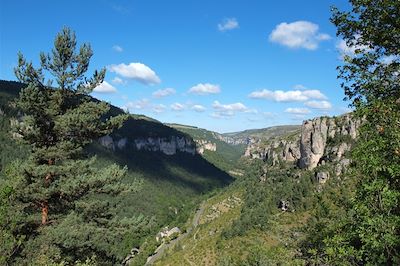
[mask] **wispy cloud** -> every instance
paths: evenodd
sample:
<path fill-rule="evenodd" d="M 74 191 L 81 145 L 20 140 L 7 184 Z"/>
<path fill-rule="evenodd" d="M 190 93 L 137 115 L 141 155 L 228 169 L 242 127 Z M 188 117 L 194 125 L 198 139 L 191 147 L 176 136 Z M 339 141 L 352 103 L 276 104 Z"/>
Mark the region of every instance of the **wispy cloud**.
<path fill-rule="evenodd" d="M 170 106 L 173 111 L 182 111 L 186 109 L 186 106 L 180 103 L 174 103 L 170 105 Z"/>
<path fill-rule="evenodd" d="M 203 112 L 207 109 L 203 106 L 201 105 L 196 104 L 198 105 L 194 105 L 190 108 L 193 110 L 197 112 Z"/>
<path fill-rule="evenodd" d="M 119 77 L 115 77 L 112 81 L 114 84 L 123 85 L 127 84 L 125 83 L 127 82 Z"/>
<path fill-rule="evenodd" d="M 242 112 L 249 110 L 245 105 L 239 102 L 230 104 L 222 104 L 218 101 L 214 101 L 213 106 L 212 104 L 213 108 L 214 108 L 218 110 L 233 111 L 244 111 Z"/>
<path fill-rule="evenodd" d="M 212 107 L 216 110 L 212 113 L 212 117 L 217 118 L 225 118 L 234 116 L 237 112 L 248 112 L 250 109 L 240 102 L 229 104 L 222 104 L 218 101 L 214 101 Z"/>
<path fill-rule="evenodd" d="M 116 93 L 117 91 L 117 89 L 106 81 L 103 81 L 102 83 L 95 88 L 94 87 L 93 92 L 100 93 Z"/>
<path fill-rule="evenodd" d="M 372 50 L 368 47 L 368 46 L 360 44 L 359 43 L 361 37 L 360 35 L 356 35 L 353 40 L 349 40 L 347 43 L 345 40 L 341 39 L 336 43 L 336 48 L 340 54 L 341 59 L 344 59 L 346 55 L 347 56 L 352 57 L 356 57 L 357 53 L 361 52 L 368 52 Z"/>
<path fill-rule="evenodd" d="M 118 45 L 115 45 L 112 47 L 114 51 L 119 52 L 123 52 L 123 48 L 122 47 Z"/>
<path fill-rule="evenodd" d="M 163 104 L 157 104 L 152 107 L 153 112 L 159 114 L 165 112 L 167 108 L 168 107 Z"/>
<path fill-rule="evenodd" d="M 113 10 L 121 14 L 126 14 L 130 13 L 130 9 L 129 9 L 126 7 L 122 5 L 116 4 L 112 4 L 111 7 Z"/>
<path fill-rule="evenodd" d="M 166 88 L 164 89 L 160 89 L 152 93 L 153 97 L 160 98 L 166 97 L 172 95 L 176 93 L 176 90 L 172 88 Z"/>
<path fill-rule="evenodd" d="M 287 113 L 296 114 L 308 114 L 312 112 L 307 108 L 288 108 L 284 111 Z"/>
<path fill-rule="evenodd" d="M 114 64 L 109 66 L 108 68 L 110 72 L 114 72 L 119 75 L 123 77 L 135 80 L 147 85 L 158 84 L 162 81 L 160 79 L 157 75 L 151 68 L 141 63 L 131 63 L 127 65 L 127 64 L 122 63 L 117 65 Z"/>
<path fill-rule="evenodd" d="M 255 99 L 261 99 L 272 100 L 278 102 L 289 102 L 302 101 L 306 101 L 310 99 L 319 99 L 317 100 L 327 99 L 327 98 L 323 93 L 318 90 L 293 90 L 287 91 L 277 90 L 273 91 L 265 89 L 261 90 L 255 91 L 249 94 L 249 97 Z"/>
<path fill-rule="evenodd" d="M 305 102 L 304 105 L 311 108 L 318 109 L 327 110 L 332 108 L 332 104 L 330 102 L 326 101 L 307 101 L 309 102 Z"/>
<path fill-rule="evenodd" d="M 221 92 L 219 85 L 212 84 L 208 83 L 200 83 L 190 88 L 188 92 L 192 94 L 198 95 L 202 95 L 217 94 Z"/>
<path fill-rule="evenodd" d="M 149 100 L 145 98 L 143 99 L 139 99 L 141 100 L 127 102 L 123 107 L 123 109 L 128 110 L 134 110 L 132 109 L 141 110 L 146 109 L 151 107 L 151 104 Z"/>
<path fill-rule="evenodd" d="M 222 32 L 233 30 L 239 28 L 239 24 L 236 18 L 225 18 L 222 22 L 218 24 L 218 30 Z"/>
<path fill-rule="evenodd" d="M 276 26 L 269 36 L 269 41 L 277 43 L 286 46 L 290 48 L 303 48 L 309 50 L 317 50 L 318 46 L 321 41 L 326 41 L 332 38 L 327 34 L 319 32 L 319 25 L 306 21 L 297 21 L 290 23 L 283 22 Z"/>

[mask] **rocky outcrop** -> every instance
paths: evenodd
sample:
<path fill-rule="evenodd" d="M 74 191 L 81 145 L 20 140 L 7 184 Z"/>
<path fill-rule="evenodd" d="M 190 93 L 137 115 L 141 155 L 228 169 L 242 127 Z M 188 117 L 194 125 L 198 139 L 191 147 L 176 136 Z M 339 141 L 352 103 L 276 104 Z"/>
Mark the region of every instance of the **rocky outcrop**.
<path fill-rule="evenodd" d="M 167 155 L 173 155 L 179 152 L 184 152 L 189 154 L 194 155 L 196 151 L 196 145 L 191 139 L 183 137 L 176 136 L 172 136 L 168 138 L 157 137 L 137 138 L 130 140 L 126 138 L 117 139 L 113 139 L 110 135 L 100 137 L 99 142 L 102 146 L 106 148 L 114 151 L 117 149 L 122 150 L 131 148 L 137 150 L 150 151 L 157 152 L 161 152 Z"/>
<path fill-rule="evenodd" d="M 326 118 L 322 119 L 318 118 L 313 120 L 304 122 L 302 128 L 300 146 L 300 150 L 301 156 L 299 160 L 299 168 L 315 168 L 317 165 L 321 157 L 323 156 L 327 139 L 327 129 Z"/>
<path fill-rule="evenodd" d="M 233 145 L 239 145 L 243 144 L 247 145 L 251 143 L 252 138 L 248 137 L 233 137 L 219 134 L 215 134 L 215 137 L 220 140 L 228 144 Z"/>
<path fill-rule="evenodd" d="M 177 227 L 175 227 L 169 230 L 168 227 L 163 228 L 156 236 L 156 241 L 158 242 L 162 241 L 167 238 L 170 238 L 175 235 L 176 236 L 180 235 L 181 234 L 181 230 Z"/>
<path fill-rule="evenodd" d="M 126 256 L 122 263 L 123 266 L 125 266 L 130 265 L 133 258 L 140 253 L 140 250 L 138 248 L 135 248 L 131 249 L 130 253 Z"/>
<path fill-rule="evenodd" d="M 217 146 L 216 143 L 213 143 L 209 141 L 205 140 L 195 140 L 196 144 L 196 151 L 200 154 L 205 154 L 203 153 L 207 150 L 211 151 L 215 151 L 217 150 Z"/>
<path fill-rule="evenodd" d="M 260 140 L 252 142 L 247 148 L 244 155 L 253 159 L 262 159 L 272 165 L 276 165 L 280 162 L 286 161 L 289 162 L 293 162 L 297 161 L 300 157 L 300 151 L 298 141 L 299 136 L 293 140 L 287 140 L 279 138 L 273 139 L 265 143 Z"/>
<path fill-rule="evenodd" d="M 296 164 L 303 169 L 313 169 L 319 165 L 325 164 L 327 160 L 336 163 L 336 175 L 340 175 L 350 163 L 350 160 L 345 158 L 345 154 L 351 150 L 352 144 L 356 138 L 358 129 L 362 121 L 354 118 L 351 114 L 346 114 L 341 116 L 332 118 L 326 117 L 320 117 L 304 121 L 299 133 L 288 136 L 284 136 L 276 137 L 266 141 L 258 140 L 254 140 L 248 145 L 244 156 L 254 159 L 263 159 L 270 165 L 274 166 L 282 162 L 291 162 Z"/>
<path fill-rule="evenodd" d="M 313 169 L 319 164 L 321 159 L 327 152 L 326 148 L 328 139 L 333 140 L 341 137 L 343 140 L 331 149 L 329 152 L 335 156 L 337 160 L 340 160 L 344 153 L 351 149 L 350 143 L 345 140 L 354 140 L 357 136 L 357 131 L 360 125 L 360 121 L 353 118 L 351 114 L 347 114 L 337 118 L 333 118 L 321 117 L 309 120 L 303 122 L 301 133 L 300 148 L 301 156 L 299 160 L 299 167 L 306 169 Z"/>
<path fill-rule="evenodd" d="M 314 174 L 316 179 L 319 184 L 323 184 L 326 183 L 326 182 L 329 178 L 330 177 L 329 172 L 318 172 Z"/>

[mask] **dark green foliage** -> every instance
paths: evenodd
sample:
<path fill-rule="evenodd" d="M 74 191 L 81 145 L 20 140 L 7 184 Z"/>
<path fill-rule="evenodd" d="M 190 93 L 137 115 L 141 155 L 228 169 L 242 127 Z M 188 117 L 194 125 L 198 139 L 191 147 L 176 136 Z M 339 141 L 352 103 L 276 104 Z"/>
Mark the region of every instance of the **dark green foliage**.
<path fill-rule="evenodd" d="M 138 259 L 138 265 L 143 265 L 147 258 L 156 248 L 156 244 L 148 245 L 154 241 L 154 236 L 163 226 L 178 226 L 182 229 L 192 211 L 200 202 L 203 198 L 217 187 L 222 187 L 231 182 L 231 177 L 199 156 L 192 156 L 185 153 L 179 153 L 173 156 L 168 156 L 155 152 L 136 151 L 130 147 L 124 150 L 109 151 L 95 142 L 84 149 L 89 156 L 96 155 L 97 159 L 94 164 L 95 169 L 101 169 L 116 162 L 121 166 L 127 165 L 128 169 L 121 183 L 127 186 L 139 184 L 141 189 L 134 193 L 124 193 L 110 197 L 102 197 L 103 200 L 107 200 L 119 219 L 135 216 L 138 224 L 130 228 L 120 243 L 108 243 L 109 249 L 118 250 L 119 256 L 126 256 L 132 247 L 140 247 L 142 259 Z M 144 116 L 130 115 L 129 120 L 119 129 L 113 132 L 112 137 L 117 139 L 126 137 L 130 140 L 151 136 L 168 138 L 172 136 L 187 137 L 185 134 L 166 126 L 155 120 Z M 5 105 L 9 106 L 9 101 L 17 95 L 23 84 L 0 81 L 0 91 L 5 97 Z M 1 128 L 0 135 L 4 133 L 5 145 L 11 144 L 25 153 L 28 147 L 15 144 L 6 128 Z M 0 156 L 6 157 L 8 162 L 20 158 L 18 153 L 13 154 L 12 151 L 0 150 Z M 120 109 L 112 106 L 106 117 L 123 113 Z M 17 113 L 7 111 L 3 120 L 9 123 L 10 115 Z M 50 264 L 48 258 L 44 258 L 44 265 Z M 10 85 L 18 84 L 15 92 Z M 2 172 L 5 172 L 8 167 L 4 167 Z"/>
<path fill-rule="evenodd" d="M 74 262 L 79 259 L 96 255 L 99 261 L 117 262 L 121 259 L 120 251 L 109 248 L 114 244 L 120 243 L 128 230 L 137 226 L 137 221 L 126 219 L 117 221 L 108 201 L 101 200 L 100 195 L 117 194 L 123 191 L 132 191 L 131 187 L 123 186 L 119 183 L 126 170 L 114 165 L 102 169 L 94 168 L 95 158 L 89 158 L 82 152 L 84 147 L 94 139 L 109 133 L 114 129 L 120 127 L 127 116 L 104 117 L 110 108 L 107 103 L 91 101 L 87 94 L 103 81 L 105 71 L 97 72 L 89 79 L 84 76 L 87 70 L 92 53 L 89 45 L 83 44 L 77 53 L 75 34 L 66 28 L 57 35 L 51 55 L 41 54 L 41 68 L 36 69 L 19 54 L 18 67 L 14 70 L 19 80 L 27 84 L 15 102 L 15 106 L 23 114 L 14 125 L 14 136 L 29 146 L 30 154 L 28 159 L 13 164 L 7 170 L 3 190 L 13 192 L 7 196 L 9 200 L 3 216 L 16 222 L 1 226 L 17 241 L 10 247 L 11 252 L 7 252 L 7 261 L 22 264 L 45 257 L 56 262 L 63 260 Z M 54 77 L 57 84 L 56 88 L 46 85 L 44 70 Z M 47 84 L 51 84 L 53 80 L 48 80 Z"/>
<path fill-rule="evenodd" d="M 377 1 L 361 0 L 351 0 L 352 12 L 343 12 L 333 9 L 332 21 L 338 28 L 337 34 L 343 38 L 349 46 L 356 46 L 355 56 L 345 56 L 345 65 L 338 67 L 339 73 L 346 96 L 356 108 L 356 115 L 364 121 L 357 144 L 352 156 L 354 163 L 352 174 L 355 184 L 355 194 L 345 193 L 336 194 L 338 199 L 326 199 L 322 200 L 309 233 L 309 253 L 314 262 L 335 265 L 396 265 L 400 264 L 400 124 L 400 2 L 396 0 L 381 0 Z"/>
<path fill-rule="evenodd" d="M 314 187 L 310 173 L 306 173 L 301 176 L 296 175 L 296 170 L 292 166 L 286 167 L 280 164 L 279 168 L 269 168 L 265 181 L 260 181 L 260 175 L 266 170 L 263 170 L 263 162 L 259 161 L 253 161 L 247 172 L 248 176 L 244 180 L 240 180 L 238 185 L 245 188 L 244 202 L 240 217 L 233 223 L 232 227 L 227 230 L 223 233 L 223 237 L 231 237 L 239 235 L 244 235 L 249 229 L 260 229 L 264 231 L 268 230 L 270 219 L 273 214 L 277 213 L 280 202 L 283 200 L 289 203 L 289 207 L 288 211 L 302 211 L 311 207 Z"/>
<path fill-rule="evenodd" d="M 3 172 L 6 166 L 12 161 L 17 158 L 24 158 L 27 156 L 26 147 L 27 146 L 19 145 L 14 141 L 12 139 L 12 135 L 10 132 L 11 129 L 10 116 L 16 116 L 18 113 L 17 109 L 10 104 L 11 100 L 18 96 L 19 92 L 23 86 L 21 83 L 8 81 L 0 81 L 0 145 L 1 149 L 0 156 L 0 179 L 3 175 Z"/>

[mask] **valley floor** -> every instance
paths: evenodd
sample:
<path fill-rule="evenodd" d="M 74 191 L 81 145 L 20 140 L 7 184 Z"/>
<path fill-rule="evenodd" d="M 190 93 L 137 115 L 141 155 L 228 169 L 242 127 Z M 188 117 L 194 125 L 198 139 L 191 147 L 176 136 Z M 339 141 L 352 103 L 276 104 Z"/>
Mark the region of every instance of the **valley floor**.
<path fill-rule="evenodd" d="M 252 229 L 239 236 L 228 238 L 224 237 L 224 232 L 232 226 L 233 221 L 239 218 L 243 207 L 243 191 L 236 186 L 232 185 L 220 194 L 214 196 L 203 202 L 192 219 L 193 225 L 189 231 L 165 246 L 165 247 L 152 257 L 148 264 L 161 265 L 237 265 L 254 265 L 250 263 L 253 258 L 257 261 L 257 256 L 261 256 L 266 265 L 299 265 L 303 263 L 295 259 L 296 252 L 295 243 L 299 239 L 301 234 L 297 230 L 300 225 L 303 225 L 309 216 L 307 212 L 297 213 L 280 212 L 272 216 L 269 222 L 269 230 Z"/>

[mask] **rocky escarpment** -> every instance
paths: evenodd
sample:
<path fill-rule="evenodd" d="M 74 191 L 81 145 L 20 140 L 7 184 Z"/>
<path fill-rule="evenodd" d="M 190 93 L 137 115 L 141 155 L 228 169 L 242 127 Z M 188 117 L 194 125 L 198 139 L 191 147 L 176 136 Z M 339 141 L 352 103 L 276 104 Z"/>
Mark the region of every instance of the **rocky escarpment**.
<path fill-rule="evenodd" d="M 214 153 L 217 149 L 217 144 L 210 141 L 204 140 L 196 140 L 195 138 L 196 145 L 196 149 L 197 153 L 202 154 L 207 150 L 210 151 L 214 151 Z"/>
<path fill-rule="evenodd" d="M 113 151 L 117 149 L 121 150 L 125 149 L 129 149 L 157 152 L 161 152 L 167 155 L 173 155 L 179 152 L 184 152 L 189 154 L 194 155 L 196 151 L 196 146 L 194 142 L 189 138 L 176 136 L 164 137 L 139 137 L 134 139 L 128 140 L 127 138 L 123 138 L 117 139 L 108 135 L 99 139 L 99 143 L 104 147 L 113 150 Z"/>
<path fill-rule="evenodd" d="M 337 118 L 320 117 L 312 120 L 304 121 L 301 129 L 300 150 L 299 168 L 313 169 L 320 163 L 323 158 L 324 154 L 334 156 L 340 160 L 345 152 L 350 150 L 351 146 L 350 142 L 357 137 L 357 131 L 360 125 L 360 121 L 348 114 Z M 340 141 L 334 145 L 327 150 L 328 140 L 333 141 L 336 139 Z"/>
<path fill-rule="evenodd" d="M 310 170 L 329 162 L 335 163 L 335 174 L 339 176 L 350 163 L 350 160 L 344 156 L 351 148 L 357 136 L 357 132 L 361 122 L 353 117 L 350 113 L 337 117 L 320 117 L 304 121 L 300 131 L 277 137 L 266 140 L 262 140 L 254 141 L 248 145 L 245 156 L 250 158 L 263 159 L 271 165 L 275 165 L 282 162 L 296 163 L 300 168 Z M 322 184 L 329 176 L 320 173 L 316 178 L 320 179 Z"/>
<path fill-rule="evenodd" d="M 240 145 L 245 144 L 243 145 L 248 145 L 250 144 L 252 139 L 249 137 L 233 137 L 219 134 L 215 134 L 215 137 L 220 140 L 228 144 L 233 145 Z"/>
<path fill-rule="evenodd" d="M 301 134 L 297 133 L 289 139 L 280 138 L 280 137 L 273 138 L 265 142 L 265 141 L 257 139 L 253 139 L 251 143 L 247 147 L 244 156 L 249 157 L 253 159 L 262 159 L 265 161 L 270 162 L 271 165 L 275 165 L 282 161 L 293 162 L 297 161 L 300 157 L 300 150 L 298 142 L 300 135 Z"/>

